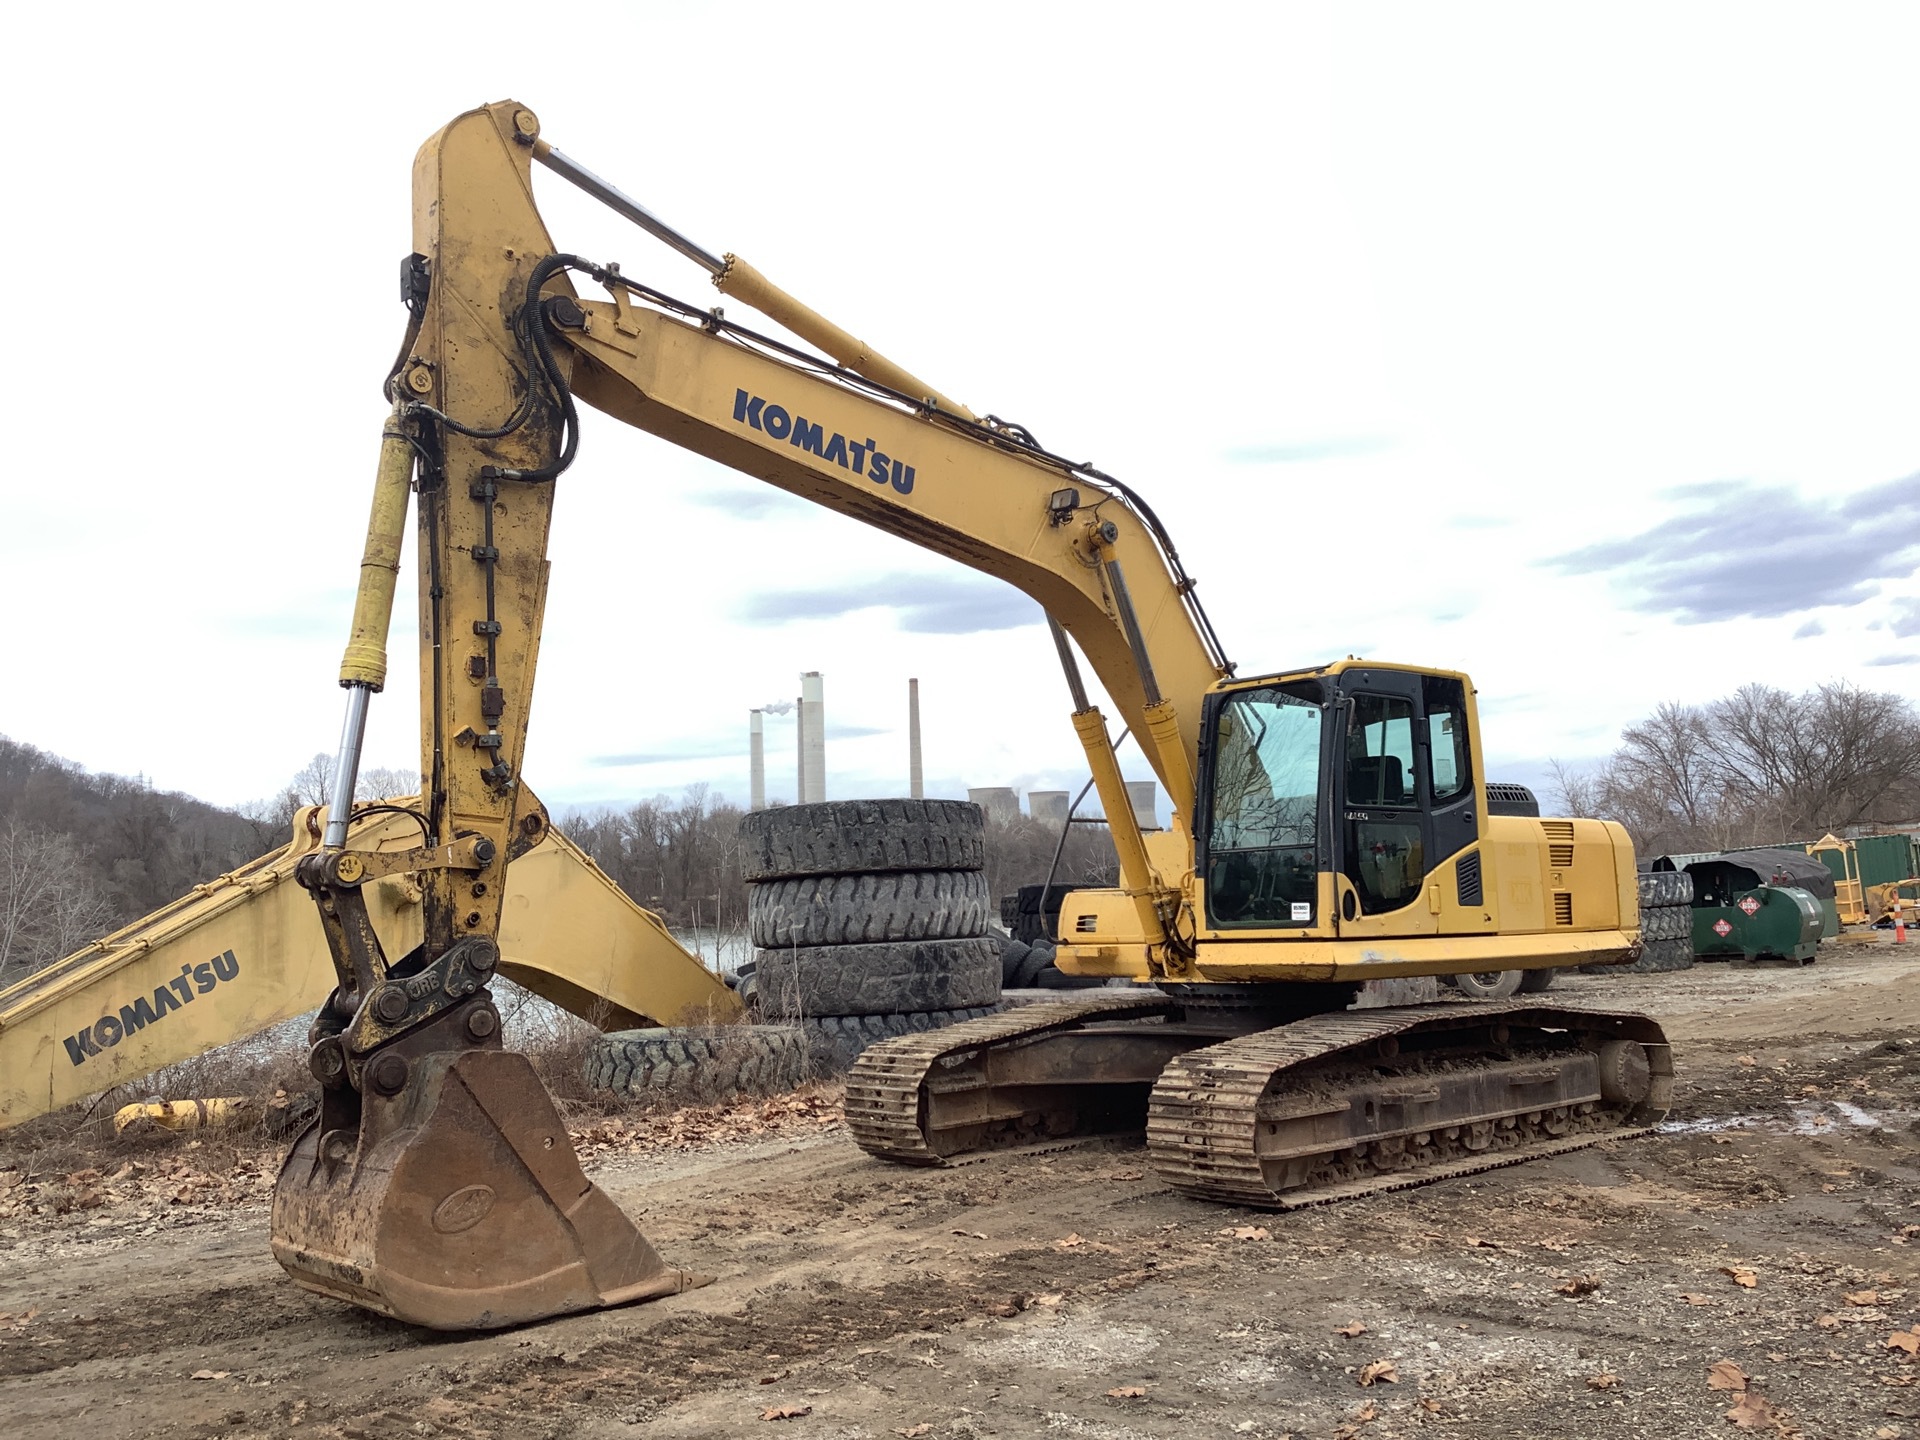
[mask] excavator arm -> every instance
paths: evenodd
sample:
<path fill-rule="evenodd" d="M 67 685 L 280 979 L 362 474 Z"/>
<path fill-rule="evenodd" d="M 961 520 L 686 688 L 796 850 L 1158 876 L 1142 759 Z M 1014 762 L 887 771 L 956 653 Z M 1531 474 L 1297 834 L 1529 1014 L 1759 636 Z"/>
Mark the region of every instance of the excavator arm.
<path fill-rule="evenodd" d="M 1193 805 L 1202 694 L 1229 671 L 1163 528 L 1122 484 L 1042 450 L 1023 429 L 967 411 L 780 291 L 739 259 L 712 257 L 542 141 L 532 112 L 508 101 L 462 115 L 423 145 L 414 168 L 414 251 L 402 268 L 410 325 L 394 370 L 352 630 L 340 673 L 348 704 L 322 844 L 293 862 L 293 876 L 316 902 L 335 982 L 312 1027 L 310 1066 L 323 1087 L 320 1118 L 296 1140 L 275 1193 L 274 1253 L 300 1284 L 431 1327 L 480 1327 L 673 1292 L 696 1279 L 670 1269 L 578 1169 L 551 1103 L 524 1058 L 504 1051 L 487 984 L 502 965 L 502 912 L 511 864 L 544 841 L 548 823 L 521 776 L 548 574 L 545 546 L 556 486 L 580 443 L 576 398 L 693 451 L 1015 584 L 1045 607 L 1074 699 L 1075 721 L 1115 834 L 1124 893 L 1148 945 L 1171 943 L 1183 876 L 1156 871 L 1129 807 L 1105 719 L 1088 698 L 1068 636 L 1076 640 L 1173 799 L 1182 850 Z M 352 798 L 370 699 L 386 681 L 386 639 L 408 509 L 415 513 L 420 573 L 421 774 L 417 843 L 373 852 L 351 842 Z M 555 249 L 532 199 L 531 170 L 537 160 L 595 193 L 708 268 L 717 285 L 829 354 L 826 359 L 629 281 L 617 270 Z M 402 877 L 420 894 L 418 942 L 403 950 L 382 934 L 369 901 L 378 883 Z M 606 300 L 582 300 L 573 287 L 581 277 L 606 290 Z"/>

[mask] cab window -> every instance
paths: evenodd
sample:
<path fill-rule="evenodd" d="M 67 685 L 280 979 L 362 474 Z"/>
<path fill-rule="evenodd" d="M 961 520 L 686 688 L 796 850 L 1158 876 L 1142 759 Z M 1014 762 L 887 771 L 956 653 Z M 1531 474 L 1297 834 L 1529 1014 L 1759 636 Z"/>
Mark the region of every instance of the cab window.
<path fill-rule="evenodd" d="M 1419 892 L 1426 868 L 1414 755 L 1414 706 L 1409 698 L 1356 693 L 1348 730 L 1345 767 L 1345 873 L 1357 892 L 1363 914 L 1385 913 L 1410 903 Z"/>

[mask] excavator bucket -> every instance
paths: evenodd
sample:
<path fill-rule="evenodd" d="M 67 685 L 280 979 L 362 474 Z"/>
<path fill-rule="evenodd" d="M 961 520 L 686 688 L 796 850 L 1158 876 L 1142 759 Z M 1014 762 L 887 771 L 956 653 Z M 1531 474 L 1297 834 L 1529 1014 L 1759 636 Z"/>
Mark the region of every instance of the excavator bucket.
<path fill-rule="evenodd" d="M 279 1176 L 271 1217 L 274 1257 L 300 1286 L 431 1329 L 496 1329 L 571 1312 L 660 1298 L 711 1280 L 668 1267 L 619 1207 L 584 1175 L 560 1117 L 524 1056 L 496 1049 L 408 1056 L 394 1048 L 371 1058 L 361 1095 L 341 1088 L 327 1092 L 321 1115 L 297 1140 Z M 348 1128 L 357 1103 L 360 1123 Z"/>

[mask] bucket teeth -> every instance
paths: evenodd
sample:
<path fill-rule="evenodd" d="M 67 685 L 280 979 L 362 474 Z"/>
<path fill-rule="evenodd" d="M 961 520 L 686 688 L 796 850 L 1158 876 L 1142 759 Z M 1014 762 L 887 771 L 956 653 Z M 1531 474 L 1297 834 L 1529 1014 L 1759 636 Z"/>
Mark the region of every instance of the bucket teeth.
<path fill-rule="evenodd" d="M 364 1093 L 357 1133 L 319 1119 L 300 1135 L 281 1170 L 272 1207 L 274 1256 L 297 1284 L 412 1324 L 442 1330 L 489 1329 L 674 1294 L 710 1279 L 668 1267 L 621 1209 L 584 1175 L 555 1107 L 524 1056 L 499 1050 L 419 1055 L 398 1094 Z"/>

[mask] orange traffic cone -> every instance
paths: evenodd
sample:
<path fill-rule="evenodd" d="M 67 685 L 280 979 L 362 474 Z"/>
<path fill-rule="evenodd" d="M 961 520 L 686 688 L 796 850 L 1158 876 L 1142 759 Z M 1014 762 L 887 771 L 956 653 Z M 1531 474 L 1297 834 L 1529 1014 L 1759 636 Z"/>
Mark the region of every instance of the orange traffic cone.
<path fill-rule="evenodd" d="M 1907 939 L 1906 930 L 1903 917 L 1897 914 L 1895 920 L 1893 944 L 1905 944 Z"/>

